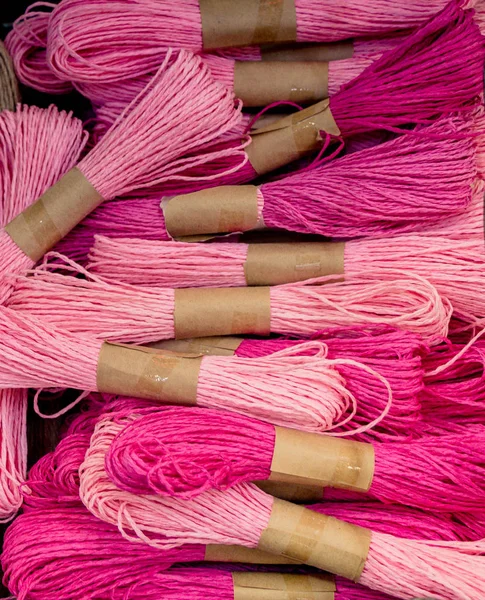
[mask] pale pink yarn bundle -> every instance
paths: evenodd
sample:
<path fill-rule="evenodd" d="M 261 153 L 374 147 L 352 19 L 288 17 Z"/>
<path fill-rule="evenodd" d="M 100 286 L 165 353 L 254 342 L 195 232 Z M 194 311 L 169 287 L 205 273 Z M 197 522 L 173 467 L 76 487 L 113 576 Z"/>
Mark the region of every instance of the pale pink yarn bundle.
<path fill-rule="evenodd" d="M 13 60 L 16 74 L 20 81 L 25 85 L 48 94 L 67 94 L 74 88 L 71 83 L 58 78 L 50 68 L 47 58 L 47 35 L 48 23 L 50 14 L 44 10 L 34 10 L 47 8 L 54 9 L 56 5 L 48 2 L 36 2 L 27 8 L 26 12 L 15 21 L 12 29 L 6 37 L 5 43 Z"/>
<path fill-rule="evenodd" d="M 432 285 L 420 276 L 397 276 L 391 281 L 382 281 L 372 275 L 362 274 L 348 277 L 342 282 L 339 277 L 329 276 L 289 285 L 270 287 L 270 329 L 272 333 L 307 336 L 322 330 L 358 325 L 384 324 L 396 326 L 418 334 L 428 343 L 439 343 L 447 334 L 452 307 L 446 297 L 440 297 Z M 60 328 L 118 342 L 148 343 L 174 338 L 175 289 L 171 288 L 160 288 L 111 283 L 91 274 L 78 265 L 64 259 L 64 268 L 87 278 L 69 277 L 50 272 L 54 266 L 48 264 L 34 272 L 35 277 L 18 276 L 6 277 L 10 285 L 15 291 L 10 305 L 24 315 L 29 314 L 43 319 Z M 224 334 L 216 331 L 212 335 Z"/>
<path fill-rule="evenodd" d="M 91 440 L 91 445 L 80 471 L 81 481 L 81 498 L 88 509 L 96 516 L 109 523 L 116 524 L 127 539 L 143 541 L 153 546 L 167 549 L 194 542 L 233 544 L 256 548 L 263 532 L 267 528 L 274 503 L 274 499 L 250 484 L 240 484 L 225 492 L 209 491 L 192 500 L 183 500 L 153 496 L 137 496 L 117 489 L 106 476 L 104 461 L 112 440 L 124 426 L 116 421 L 116 415 L 99 421 Z M 482 542 L 454 542 L 407 540 L 373 531 L 369 552 L 359 583 L 405 600 L 410 600 L 420 595 L 436 596 L 444 600 L 475 600 L 485 593 L 485 582 L 481 576 L 484 559 L 480 556 L 485 550 Z M 159 539 L 160 534 L 167 537 L 163 540 Z"/>
<path fill-rule="evenodd" d="M 66 0 L 54 11 L 49 30 L 49 57 L 53 68 L 58 76 L 69 81 L 94 81 L 102 77 L 107 81 L 114 81 L 120 68 L 116 57 L 122 55 L 124 60 L 123 69 L 124 77 L 132 77 L 155 70 L 164 57 L 166 47 L 186 48 L 196 52 L 203 51 L 202 28 L 199 4 L 196 0 L 187 0 L 174 4 L 166 0 L 162 2 L 146 1 L 134 4 L 125 0 L 114 3 L 101 0 Z M 433 0 L 425 5 L 417 1 L 405 7 L 398 1 L 365 5 L 359 0 L 353 0 L 344 7 L 336 0 L 326 3 L 324 7 L 316 0 L 296 0 L 297 42 L 335 41 L 363 35 L 375 35 L 412 27 L 422 24 L 446 6 L 447 0 Z M 119 34 L 107 36 L 105 32 L 114 30 Z"/>
<path fill-rule="evenodd" d="M 240 108 L 234 106 L 234 97 L 227 89 L 214 81 L 200 59 L 182 50 L 169 65 L 171 54 L 148 86 L 133 102 L 119 118 L 110 131 L 77 165 L 77 169 L 97 192 L 99 202 L 175 179 L 191 177 L 182 173 L 228 154 L 241 158 L 240 164 L 233 165 L 231 170 L 237 170 L 246 160 L 242 146 L 226 150 L 189 155 L 205 147 L 220 135 L 229 130 L 240 120 Z M 4 229 L 0 234 L 0 244 L 4 271 L 21 272 L 33 266 L 33 260 L 25 254 Z M 77 224 L 78 212 L 74 212 L 77 218 L 62 226 L 64 234 Z M 202 180 L 217 178 L 225 173 L 217 171 L 209 175 L 203 175 Z M 56 228 L 55 235 L 49 236 L 49 242 L 54 243 L 63 236 Z M 126 157 L 137 155 L 137 160 L 126 161 Z"/>
<path fill-rule="evenodd" d="M 383 239 L 357 240 L 347 243 L 345 247 L 345 273 L 351 277 L 364 272 L 371 272 L 382 280 L 396 277 L 396 273 L 405 274 L 415 274 L 427 278 L 439 293 L 447 297 L 452 304 L 456 317 L 468 324 L 480 324 L 485 316 L 485 305 L 482 292 L 485 284 L 485 250 L 483 239 L 473 238 L 450 239 L 446 237 L 410 234 Z"/>
<path fill-rule="evenodd" d="M 347 390 L 345 381 L 337 369 L 338 365 L 353 365 L 367 372 L 384 385 L 388 393 L 388 400 L 381 413 L 363 425 L 354 427 L 356 432 L 366 431 L 385 417 L 392 403 L 392 391 L 386 380 L 371 368 L 350 359 L 330 360 L 326 358 L 327 347 L 319 341 L 311 341 L 258 359 L 209 356 L 203 357 L 196 381 L 195 398 L 183 396 L 184 402 L 248 414 L 283 425 L 294 425 L 308 431 L 328 431 L 351 422 L 359 409 L 359 400 Z M 4 362 L 0 370 L 0 387 L 71 388 L 87 391 L 98 391 L 98 365 L 102 343 L 94 338 L 67 333 L 19 312 L 3 308 L 0 313 L 2 335 L 0 348 L 4 353 Z M 146 397 L 142 385 L 139 390 L 141 398 Z M 139 375 L 132 375 L 134 386 L 138 381 Z"/>
<path fill-rule="evenodd" d="M 0 163 L 2 167 L 0 174 L 0 224 L 4 225 L 28 206 L 71 167 L 77 162 L 86 142 L 87 135 L 82 128 L 82 124 L 69 113 L 59 111 L 52 106 L 47 110 L 19 105 L 16 112 L 3 111 L 0 115 Z M 27 465 L 27 442 L 26 431 L 27 389 L 5 389 L 0 392 L 0 429 L 1 433 L 0 456 L 0 521 L 8 521 L 22 504 L 20 489 L 25 477 Z M 51 151 L 54 142 L 55 152 Z"/>

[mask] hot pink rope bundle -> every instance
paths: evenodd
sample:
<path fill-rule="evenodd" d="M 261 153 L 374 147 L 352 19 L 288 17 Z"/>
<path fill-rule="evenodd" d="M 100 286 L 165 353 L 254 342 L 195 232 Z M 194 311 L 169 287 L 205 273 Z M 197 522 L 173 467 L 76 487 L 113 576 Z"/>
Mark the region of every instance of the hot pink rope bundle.
<path fill-rule="evenodd" d="M 53 9 L 57 5 L 46 2 L 37 2 L 32 5 L 15 21 L 13 28 L 7 36 L 5 42 L 13 60 L 17 76 L 23 84 L 45 93 L 52 94 L 64 94 L 70 92 L 73 88 L 70 82 L 59 79 L 50 68 L 47 59 L 47 32 L 49 17 L 49 13 L 42 10 L 33 10 L 37 8 L 48 8 Z"/>
<path fill-rule="evenodd" d="M 143 409 L 126 420 L 128 426 L 115 437 L 106 458 L 107 473 L 117 486 L 135 494 L 152 494 L 185 498 L 193 498 L 210 489 L 226 490 L 243 482 L 265 480 L 270 477 L 275 444 L 275 427 L 252 419 L 209 410 L 173 408 L 159 409 Z M 406 442 L 373 443 L 375 455 L 375 470 L 369 495 L 386 503 L 398 503 L 431 511 L 458 512 L 481 512 L 484 500 L 482 464 L 484 459 L 482 450 L 485 427 L 476 425 L 468 436 L 452 435 Z"/>
<path fill-rule="evenodd" d="M 78 508 L 37 511 L 22 515 L 16 520 L 7 533 L 2 561 L 5 572 L 4 581 L 12 593 L 20 600 L 83 600 L 87 597 L 132 598 L 155 598 L 169 598 L 189 600 L 204 599 L 210 594 L 224 599 L 225 586 L 229 587 L 230 568 L 225 567 L 223 571 L 205 568 L 182 568 L 167 570 L 173 561 L 188 562 L 203 560 L 205 547 L 200 545 L 187 546 L 169 551 L 163 551 L 144 545 L 130 543 L 123 539 L 116 528 L 93 517 L 82 506 Z M 389 600 L 388 596 L 367 590 L 341 578 L 337 578 L 336 600 Z M 272 571 L 278 571 L 282 567 L 274 567 Z M 49 549 L 46 553 L 47 542 Z"/>
<path fill-rule="evenodd" d="M 386 380 L 371 368 L 350 359 L 330 360 L 326 358 L 326 346 L 314 340 L 259 359 L 207 356 L 203 358 L 196 380 L 196 399 L 184 396 L 186 402 L 233 411 L 240 411 L 280 424 L 293 425 L 313 431 L 326 431 L 351 422 L 354 416 L 359 410 L 359 400 L 347 390 L 345 381 L 337 369 L 339 365 L 353 365 L 367 371 L 387 388 L 388 401 L 382 412 L 370 422 L 356 428 L 356 432 L 365 431 L 382 420 L 389 410 L 392 402 L 392 391 Z M 0 313 L 4 335 L 0 343 L 6 361 L 0 370 L 0 387 L 73 388 L 89 391 L 98 391 L 98 368 L 102 343 L 86 336 L 78 337 L 46 325 L 32 318 L 4 308 Z M 134 385 L 138 380 L 138 376 L 132 376 Z M 166 376 L 164 371 L 159 378 Z"/>
<path fill-rule="evenodd" d="M 236 543 L 250 547 L 257 547 L 269 523 L 275 500 L 250 484 L 241 484 L 225 492 L 208 491 L 195 499 L 184 500 L 154 496 L 136 496 L 119 490 L 107 479 L 104 467 L 104 459 L 112 441 L 124 425 L 115 422 L 116 417 L 112 416 L 98 422 L 90 447 L 80 471 L 82 500 L 91 512 L 105 521 L 117 524 L 129 540 L 138 538 L 153 546 L 172 548 L 192 541 L 228 544 Z M 484 559 L 480 556 L 484 551 L 482 542 L 452 542 L 408 540 L 372 531 L 369 551 L 359 583 L 369 587 L 409 600 L 421 594 L 440 597 L 446 600 L 474 600 L 485 592 L 485 583 L 479 576 Z M 154 539 L 159 534 L 166 535 L 166 540 Z"/>
<path fill-rule="evenodd" d="M 81 122 L 73 118 L 71 113 L 60 112 L 52 106 L 47 110 L 19 105 L 16 112 L 3 111 L 0 115 L 0 224 L 4 225 L 29 205 L 76 162 L 86 142 L 87 134 L 83 131 Z M 24 481 L 27 465 L 26 417 L 27 405 L 27 389 L 5 389 L 0 392 L 0 429 L 1 433 L 0 456 L 0 520 L 7 521 L 15 514 L 22 502 L 20 487 Z"/>
<path fill-rule="evenodd" d="M 464 427 L 485 422 L 485 412 L 484 408 L 485 394 L 484 384 L 485 346 L 483 340 L 478 340 L 463 354 L 464 344 L 445 344 L 436 347 L 425 357 L 424 366 L 426 370 L 426 386 L 421 393 L 424 420 L 429 424 L 430 428 L 452 432 L 454 428 L 460 425 Z M 441 370 L 442 365 L 445 365 L 454 360 L 445 370 Z"/>
<path fill-rule="evenodd" d="M 333 276 L 309 280 L 303 283 L 270 287 L 270 328 L 272 333 L 303 335 L 310 335 L 321 330 L 357 325 L 386 324 L 396 326 L 420 334 L 427 343 L 438 343 L 447 333 L 451 310 L 448 300 L 439 296 L 434 288 L 420 276 L 399 277 L 383 283 L 372 276 L 348 276 L 343 283 Z M 175 289 L 147 287 L 111 283 L 89 273 L 83 268 L 64 259 L 65 268 L 85 275 L 88 279 L 69 277 L 50 272 L 52 265 L 36 270 L 35 277 L 14 276 L 7 279 L 16 292 L 10 304 L 18 311 L 30 314 L 73 332 L 88 333 L 101 339 L 139 343 L 145 343 L 174 338 Z"/>

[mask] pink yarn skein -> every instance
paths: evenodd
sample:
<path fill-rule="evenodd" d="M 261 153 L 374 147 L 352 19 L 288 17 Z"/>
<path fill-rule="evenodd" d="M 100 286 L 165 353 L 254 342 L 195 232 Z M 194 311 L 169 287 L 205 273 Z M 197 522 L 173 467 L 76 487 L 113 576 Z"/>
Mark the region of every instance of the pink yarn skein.
<path fill-rule="evenodd" d="M 359 407 L 358 399 L 347 390 L 345 381 L 337 369 L 340 364 L 359 366 L 356 361 L 342 359 L 330 360 L 326 358 L 326 346 L 314 340 L 259 359 L 209 356 L 203 357 L 198 376 L 195 401 L 197 405 L 245 413 L 283 425 L 290 425 L 313 431 L 328 431 L 351 422 Z M 87 336 L 77 336 L 52 327 L 29 316 L 4 308 L 0 313 L 2 335 L 0 345 L 4 358 L 0 372 L 0 387 L 73 388 L 88 391 L 98 390 L 97 373 L 101 342 Z M 374 420 L 356 428 L 355 432 L 366 431 L 384 418 L 392 403 L 392 392 L 386 380 L 372 369 L 361 364 L 361 368 L 369 372 L 385 385 L 389 395 L 386 407 Z M 193 398 L 185 398 L 191 403 Z"/>
<path fill-rule="evenodd" d="M 86 142 L 87 136 L 83 131 L 81 122 L 73 118 L 71 113 L 59 112 L 53 105 L 48 109 L 19 105 L 16 112 L 4 111 L 0 114 L 0 162 L 2 169 L 0 176 L 0 225 L 4 225 L 28 206 L 76 162 Z M 25 478 L 27 465 L 27 444 L 26 431 L 27 389 L 5 389 L 0 391 L 0 429 L 1 435 L 0 458 L 0 521 L 5 522 L 12 518 L 22 503 L 20 488 Z M 56 146 L 56 152 L 52 152 L 53 139 Z"/>
<path fill-rule="evenodd" d="M 167 47 L 186 48 L 196 52 L 202 51 L 202 28 L 199 4 L 196 0 L 188 0 L 174 5 L 167 1 L 161 2 L 146 1 L 135 4 L 122 0 L 115 3 L 98 0 L 69 0 L 63 2 L 54 12 L 50 23 L 49 40 L 49 55 L 53 68 L 61 78 L 73 81 L 89 81 L 104 78 L 113 80 L 119 67 L 116 57 L 121 54 L 124 59 L 123 69 L 126 77 L 131 77 L 154 70 L 162 60 Z M 421 25 L 447 5 L 447 0 L 434 0 L 425 6 L 416 1 L 405 7 L 397 1 L 368 5 L 359 0 L 352 0 L 343 7 L 337 0 L 332 0 L 323 7 L 316 0 L 296 0 L 297 32 L 297 42 L 322 42 L 342 40 L 359 36 L 380 34 Z M 120 31 L 118 36 L 107 36 L 106 31 Z M 132 41 L 127 48 L 127 38 Z"/>
<path fill-rule="evenodd" d="M 126 426 L 113 441 L 106 458 L 106 468 L 109 476 L 118 487 L 135 494 L 151 494 L 192 499 L 209 490 L 225 491 L 244 482 L 267 480 L 270 476 L 275 443 L 275 427 L 240 415 L 221 413 L 217 411 L 171 407 L 161 412 L 158 408 L 140 410 L 125 420 Z M 485 497 L 482 464 L 484 460 L 483 442 L 485 427 L 476 425 L 467 436 L 454 435 L 403 442 L 372 443 L 375 453 L 375 472 L 368 495 L 386 503 L 396 503 L 436 512 L 482 512 Z M 359 494 L 351 493 L 350 498 L 359 498 Z"/>
<path fill-rule="evenodd" d="M 181 51 L 168 68 L 165 62 L 146 90 L 126 110 L 103 140 L 78 163 L 77 167 L 102 198 L 107 199 L 182 177 L 181 173 L 189 168 L 201 165 L 220 156 L 220 152 L 203 153 L 196 156 L 183 156 L 201 149 L 240 120 L 240 111 L 234 107 L 234 98 L 227 89 L 213 81 L 208 70 L 197 57 Z M 33 266 L 33 261 L 15 243 L 4 229 L 0 234 L 0 244 L 3 271 L 21 272 Z M 138 156 L 136 161 L 126 161 L 126 156 Z M 244 153 L 241 147 L 240 152 L 243 165 Z M 215 177 L 224 173 L 208 176 Z"/>
<path fill-rule="evenodd" d="M 93 517 L 82 506 L 77 508 L 37 511 L 22 515 L 10 527 L 5 538 L 2 562 L 5 573 L 4 581 L 12 593 L 20 600 L 83 600 L 87 597 L 134 598 L 169 598 L 189 600 L 205 600 L 208 593 L 224 599 L 224 585 L 228 588 L 227 597 L 232 600 L 230 581 L 226 579 L 235 567 L 224 566 L 224 572 L 211 568 L 179 568 L 166 571 L 175 561 L 187 563 L 204 560 L 205 546 L 195 545 L 164 551 L 144 545 L 131 543 L 122 538 L 116 528 Z M 367 590 L 356 584 L 337 577 L 336 600 L 390 600 L 389 596 Z M 282 567 L 276 567 L 271 571 L 279 571 Z M 251 571 L 262 569 L 246 568 Z M 139 597 L 138 592 L 145 594 Z"/>
<path fill-rule="evenodd" d="M 359 325 L 385 324 L 399 327 L 421 335 L 425 343 L 439 343 L 447 333 L 451 310 L 448 300 L 440 297 L 426 280 L 417 276 L 397 277 L 391 282 L 382 282 L 372 276 L 348 276 L 342 283 L 337 276 L 329 276 L 289 285 L 270 287 L 271 332 L 286 335 L 311 335 L 321 330 Z M 52 265 L 36 269 L 35 277 L 19 276 L 6 277 L 15 292 L 10 305 L 24 315 L 33 315 L 61 328 L 107 340 L 142 344 L 174 338 L 175 289 L 169 288 L 155 288 L 111 283 L 89 273 L 81 267 L 64 259 L 64 266 L 75 274 L 82 273 L 87 279 L 66 276 L 50 272 Z M 211 335 L 224 334 L 215 330 Z"/>
<path fill-rule="evenodd" d="M 81 498 L 88 509 L 102 520 L 116 524 L 128 539 L 143 541 L 153 546 L 172 548 L 194 541 L 208 543 L 237 544 L 253 548 L 258 546 L 263 531 L 267 528 L 274 503 L 274 499 L 250 484 L 240 484 L 225 492 L 209 491 L 194 499 L 185 500 L 155 496 L 137 496 L 117 489 L 106 476 L 104 461 L 113 439 L 123 428 L 114 415 L 99 421 L 81 469 Z M 485 582 L 478 574 L 482 572 L 483 558 L 478 555 L 484 551 L 482 542 L 447 542 L 404 539 L 373 531 L 369 552 L 359 584 L 408 600 L 423 594 L 449 600 L 474 600 L 485 592 Z M 157 534 L 166 535 L 166 540 L 155 539 Z"/>
<path fill-rule="evenodd" d="M 4 41 L 13 61 L 17 77 L 25 85 L 44 93 L 57 95 L 69 93 L 73 88 L 71 83 L 58 78 L 50 68 L 47 58 L 47 32 L 50 13 L 34 9 L 39 8 L 48 8 L 53 9 L 57 5 L 47 2 L 36 2 L 27 8 L 26 12 L 15 21 L 12 29 Z"/>

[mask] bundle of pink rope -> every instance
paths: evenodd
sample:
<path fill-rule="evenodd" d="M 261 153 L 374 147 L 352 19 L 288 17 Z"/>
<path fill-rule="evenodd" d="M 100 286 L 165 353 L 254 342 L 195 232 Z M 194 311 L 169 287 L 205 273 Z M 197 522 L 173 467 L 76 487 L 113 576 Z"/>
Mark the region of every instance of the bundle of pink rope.
<path fill-rule="evenodd" d="M 86 143 L 87 135 L 83 130 L 82 124 L 69 113 L 60 112 L 52 106 L 47 110 L 19 105 L 16 112 L 4 111 L 0 114 L 0 162 L 2 169 L 0 180 L 0 223 L 5 224 L 17 215 L 76 163 Z M 26 475 L 27 461 L 27 434 L 26 429 L 27 389 L 3 389 L 0 393 L 0 521 L 7 521 L 12 518 L 22 503 L 20 488 Z M 52 152 L 52 143 L 56 144 L 56 151 Z"/>
<path fill-rule="evenodd" d="M 239 288 L 235 290 L 220 288 L 219 295 L 225 298 L 222 302 L 212 302 L 212 291 L 209 292 L 209 300 L 204 302 L 204 312 L 197 308 L 207 291 L 194 288 L 184 294 L 188 299 L 188 310 L 198 324 L 193 330 L 188 321 L 183 333 L 175 331 L 175 312 L 177 308 L 177 291 L 171 288 L 148 287 L 108 282 L 89 273 L 84 268 L 63 259 L 64 268 L 86 275 L 86 279 L 52 273 L 52 265 L 34 272 L 35 277 L 19 276 L 5 277 L 14 293 L 10 305 L 23 316 L 32 315 L 73 333 L 90 334 L 99 339 L 143 344 L 178 337 L 255 333 L 254 329 L 245 327 L 244 320 L 230 323 L 238 330 L 224 331 L 217 328 L 227 326 L 220 318 L 225 305 L 227 313 L 232 315 L 233 307 L 230 299 L 249 298 L 262 292 L 255 288 Z M 447 333 L 452 308 L 446 296 L 440 297 L 432 285 L 420 276 L 397 276 L 384 282 L 370 274 L 360 272 L 341 281 L 339 276 L 331 276 L 308 280 L 302 283 L 265 288 L 263 301 L 269 313 L 269 329 L 272 333 L 307 336 L 326 329 L 358 325 L 389 324 L 419 334 L 428 343 L 439 343 Z M 253 307 L 245 310 L 246 315 L 260 309 L 261 303 L 254 302 Z M 210 333 L 195 333 L 206 329 L 210 322 Z"/>
<path fill-rule="evenodd" d="M 290 520 L 288 527 L 293 528 L 293 519 L 303 524 L 308 518 L 316 528 L 314 513 L 274 499 L 250 484 L 240 484 L 224 492 L 208 491 L 196 498 L 185 500 L 155 496 L 138 496 L 120 490 L 112 484 L 105 471 L 105 458 L 113 440 L 124 427 L 119 414 L 113 413 L 98 421 L 86 458 L 80 470 L 80 493 L 85 506 L 94 514 L 108 523 L 117 524 L 127 539 L 140 540 L 153 546 L 167 549 L 194 542 L 232 544 L 281 552 L 279 541 L 281 535 L 288 539 L 280 527 L 279 514 L 284 512 Z M 292 547 L 286 554 L 287 558 L 301 559 L 308 564 L 329 570 L 334 570 L 368 587 L 408 600 L 422 594 L 441 597 L 446 600 L 472 600 L 484 592 L 485 583 L 480 575 L 483 559 L 480 555 L 484 551 L 482 542 L 452 542 L 403 539 L 374 531 L 362 530 L 322 516 L 322 522 L 344 534 L 328 537 L 327 549 L 331 545 L 337 554 L 342 551 L 350 561 L 343 566 L 333 561 L 335 554 L 326 552 L 311 556 Z M 371 542 L 362 562 L 357 560 L 361 553 L 346 550 L 345 540 L 354 539 L 357 546 L 361 535 Z M 301 533 L 311 538 L 312 534 L 306 530 Z M 269 535 L 268 526 L 276 536 Z"/>
<path fill-rule="evenodd" d="M 169 46 L 189 49 L 195 52 L 203 50 L 202 26 L 199 2 L 190 0 L 174 5 L 170 1 L 134 3 L 124 0 L 113 3 L 100 0 L 66 0 L 55 10 L 50 22 L 49 37 L 49 55 L 52 67 L 59 76 L 69 81 L 94 81 L 102 77 L 106 82 L 115 79 L 120 67 L 117 57 L 122 54 L 124 77 L 132 77 L 155 70 L 163 58 L 165 49 Z M 447 6 L 447 0 L 434 0 L 423 7 L 422 3 L 413 2 L 405 7 L 397 0 L 383 4 L 379 2 L 364 5 L 360 0 L 354 0 L 344 6 L 334 0 L 323 7 L 313 0 L 297 0 L 295 4 L 296 16 L 296 42 L 326 42 L 368 35 L 376 35 L 420 25 Z M 118 35 L 107 36 L 106 32 L 117 30 Z M 130 47 L 126 45 L 126 38 L 131 40 Z"/>
<path fill-rule="evenodd" d="M 106 468 L 109 476 L 119 488 L 137 494 L 148 494 L 189 499 L 211 489 L 224 491 L 243 482 L 265 480 L 272 476 L 272 465 L 277 435 L 275 427 L 242 416 L 206 410 L 171 408 L 163 409 L 141 409 L 125 419 L 126 426 L 113 441 L 106 458 Z M 385 503 L 399 503 L 429 511 L 460 512 L 481 512 L 484 499 L 484 487 L 481 465 L 484 459 L 481 450 L 485 429 L 481 424 L 471 428 L 468 436 L 452 435 L 406 442 L 373 443 L 375 466 L 369 495 Z M 321 457 L 315 452 L 315 460 L 333 460 L 333 455 L 322 452 Z M 301 443 L 312 444 L 312 437 L 300 438 Z M 304 485 L 305 474 L 302 466 L 299 479 Z M 354 458 L 353 468 L 358 468 Z"/>
<path fill-rule="evenodd" d="M 87 154 L 48 194 L 48 198 L 41 197 L 31 209 L 21 214 L 0 233 L 3 269 L 21 272 L 31 267 L 49 249 L 103 200 L 179 177 L 183 171 L 221 156 L 220 152 L 202 152 L 194 157 L 186 154 L 200 150 L 240 120 L 240 110 L 234 106 L 234 99 L 227 89 L 213 81 L 208 70 L 197 57 L 182 51 L 171 61 L 170 55 L 148 87 L 127 109 L 100 143 Z M 68 189 L 78 189 L 70 199 L 70 207 L 66 206 L 65 194 Z M 126 161 L 126 156 L 139 156 L 136 161 Z M 48 219 L 42 216 L 46 210 L 44 202 L 49 206 Z M 181 102 L 181 98 L 190 98 L 188 102 Z M 234 148 L 231 157 L 239 151 Z M 242 147 L 239 152 L 244 158 Z"/>

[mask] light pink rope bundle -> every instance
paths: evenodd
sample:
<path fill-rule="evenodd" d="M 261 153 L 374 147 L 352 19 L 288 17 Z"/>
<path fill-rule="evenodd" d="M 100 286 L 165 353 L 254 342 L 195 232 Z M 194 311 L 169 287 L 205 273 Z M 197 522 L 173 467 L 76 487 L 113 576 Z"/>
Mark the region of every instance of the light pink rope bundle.
<path fill-rule="evenodd" d="M 104 464 L 105 456 L 115 436 L 124 426 L 113 416 L 99 421 L 81 469 L 81 497 L 87 508 L 96 516 L 107 522 L 116 524 L 128 539 L 138 539 L 155 546 L 170 548 L 194 541 L 207 543 L 238 544 L 250 547 L 257 547 L 263 532 L 268 527 L 274 499 L 250 484 L 240 484 L 225 492 L 209 491 L 194 499 L 184 500 L 154 496 L 137 496 L 117 489 L 107 478 Z M 359 583 L 405 600 L 411 600 L 421 594 L 438 597 L 444 600 L 474 600 L 485 593 L 485 581 L 477 574 L 482 572 L 484 559 L 478 555 L 485 551 L 481 542 L 439 542 L 402 539 L 373 531 L 369 552 Z M 166 540 L 154 539 L 158 535 L 166 535 Z"/>
<path fill-rule="evenodd" d="M 65 112 L 60 112 L 53 106 L 46 110 L 19 105 L 16 112 L 3 111 L 0 116 L 0 224 L 4 225 L 28 206 L 76 162 L 87 140 L 87 134 L 83 131 L 81 122 Z M 5 389 L 0 392 L 0 521 L 9 521 L 22 503 L 20 489 L 25 477 L 27 465 L 26 415 L 27 407 L 27 389 Z"/>
<path fill-rule="evenodd" d="M 353 365 L 367 371 L 385 386 L 388 392 L 388 403 L 374 420 L 356 428 L 356 432 L 365 431 L 381 421 L 389 410 L 392 400 L 392 392 L 386 380 L 371 368 L 351 360 L 330 360 L 326 358 L 326 346 L 314 340 L 265 357 L 251 359 L 210 356 L 203 357 L 197 380 L 196 397 L 184 399 L 197 405 L 245 413 L 283 425 L 296 425 L 308 431 L 326 431 L 351 422 L 359 408 L 358 399 L 347 390 L 345 381 L 337 369 L 338 365 Z M 56 329 L 26 315 L 4 308 L 0 313 L 2 337 L 0 347 L 4 354 L 4 362 L 0 371 L 0 387 L 73 388 L 88 391 L 98 391 L 98 363 L 102 343 L 86 336 L 77 336 Z"/>
<path fill-rule="evenodd" d="M 399 277 L 389 281 L 365 275 L 349 276 L 343 282 L 334 276 L 311 279 L 301 283 L 270 287 L 271 332 L 292 335 L 310 335 L 322 330 L 356 325 L 387 324 L 420 334 L 427 343 L 436 343 L 446 336 L 452 307 L 446 297 L 441 298 L 431 284 L 420 276 Z M 83 273 L 87 278 L 68 277 L 50 272 L 52 265 L 34 271 L 35 277 L 17 276 L 7 278 L 15 292 L 10 304 L 18 311 L 31 314 L 59 327 L 113 341 L 145 343 L 174 338 L 175 289 L 136 286 L 111 283 L 89 273 L 81 267 L 64 259 L 64 264 L 75 273 Z"/>
<path fill-rule="evenodd" d="M 47 30 L 50 13 L 35 8 L 48 8 L 53 9 L 57 5 L 47 2 L 35 2 L 14 23 L 13 28 L 6 37 L 5 43 L 13 60 L 17 76 L 22 83 L 39 91 L 49 94 L 67 94 L 73 89 L 71 82 L 59 79 L 50 68 L 47 58 Z"/>
<path fill-rule="evenodd" d="M 106 468 L 109 476 L 119 488 L 135 494 L 149 494 L 186 499 L 192 499 L 209 490 L 225 491 L 244 482 L 270 479 L 277 432 L 274 426 L 244 416 L 194 408 L 169 407 L 162 411 L 156 407 L 139 410 L 125 420 L 126 426 L 112 442 L 106 458 Z M 485 427 L 476 425 L 467 436 L 455 435 L 404 442 L 372 443 L 375 455 L 375 470 L 368 495 L 385 503 L 398 503 L 433 512 L 481 512 L 485 499 L 483 470 Z M 361 494 L 346 493 L 350 498 L 360 499 Z M 345 493 L 337 492 L 337 497 L 347 497 Z M 324 461 L 328 458 L 323 454 L 320 460 Z M 333 496 L 331 490 L 324 497 Z M 299 480 L 304 484 L 304 474 Z"/>
<path fill-rule="evenodd" d="M 109 2 L 101 0 L 69 0 L 63 2 L 54 12 L 49 31 L 49 56 L 55 71 L 63 79 L 75 81 L 88 81 L 103 78 L 107 81 L 114 80 L 119 70 L 118 56 L 123 56 L 123 68 L 126 78 L 155 70 L 162 60 L 167 47 L 186 48 L 198 53 L 202 48 L 202 26 L 198 0 L 185 0 L 176 4 L 167 0 L 156 2 L 151 0 L 135 3 L 124 0 Z M 404 7 L 398 0 L 387 2 L 377 0 L 370 5 L 358 0 L 352 0 L 344 6 L 337 0 L 326 3 L 323 7 L 318 0 L 296 0 L 297 40 L 303 42 L 336 41 L 363 35 L 374 35 L 412 27 L 423 23 L 446 6 L 446 0 L 432 0 L 425 5 L 415 0 Z M 106 35 L 110 31 L 117 31 L 116 35 Z"/>
<path fill-rule="evenodd" d="M 365 272 L 371 272 L 382 281 L 396 277 L 396 273 L 413 273 L 427 278 L 438 291 L 449 299 L 457 316 L 467 323 L 479 323 L 485 316 L 485 305 L 482 292 L 485 282 L 485 250 L 482 239 L 449 239 L 445 237 L 418 235 L 403 235 L 385 239 L 353 241 L 346 244 L 345 251 L 345 273 L 352 276 Z"/>
<path fill-rule="evenodd" d="M 235 108 L 233 95 L 225 88 L 213 80 L 207 67 L 196 57 L 181 51 L 167 68 L 170 55 L 148 87 L 129 106 L 102 141 L 78 163 L 77 169 L 88 181 L 102 199 L 109 200 L 118 195 L 142 189 L 178 178 L 191 179 L 190 175 L 180 175 L 185 171 L 201 166 L 222 156 L 241 157 L 241 163 L 231 168 L 236 171 L 246 160 L 242 147 L 186 156 L 191 152 L 196 152 L 233 127 L 240 119 L 240 108 Z M 21 272 L 33 266 L 33 260 L 27 256 L 6 232 L 2 231 L 0 235 L 0 246 L 2 258 L 2 270 Z M 217 172 L 203 175 L 202 180 L 215 178 L 225 173 Z M 138 159 L 126 161 L 127 155 Z M 76 223 L 69 223 L 71 229 Z"/>

